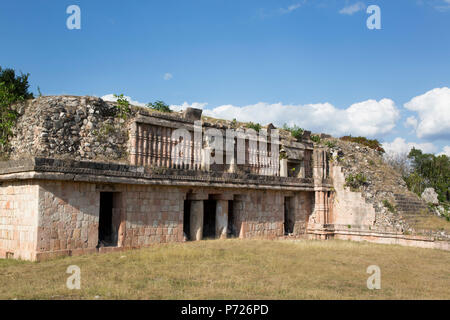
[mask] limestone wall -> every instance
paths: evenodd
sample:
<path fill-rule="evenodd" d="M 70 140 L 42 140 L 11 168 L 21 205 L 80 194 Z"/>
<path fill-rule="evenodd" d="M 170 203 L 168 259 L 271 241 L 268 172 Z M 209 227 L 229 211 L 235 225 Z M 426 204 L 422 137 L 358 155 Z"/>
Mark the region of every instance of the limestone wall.
<path fill-rule="evenodd" d="M 332 166 L 331 171 L 334 184 L 335 192 L 333 206 L 333 214 L 331 223 L 336 225 L 355 226 L 374 226 L 376 214 L 374 208 L 371 204 L 367 203 L 360 192 L 353 192 L 347 187 L 345 187 L 345 177 L 340 166 Z"/>
<path fill-rule="evenodd" d="M 38 230 L 37 247 L 39 253 L 61 251 L 64 255 L 66 250 L 83 249 L 95 249 L 98 243 L 99 203 L 99 192 L 97 192 L 95 184 L 72 182 L 44 181 L 39 181 L 39 209 Z"/>
<path fill-rule="evenodd" d="M 305 234 L 308 226 L 308 222 L 309 218 L 312 213 L 313 209 L 313 203 L 314 193 L 310 192 L 301 192 L 297 193 L 293 199 L 293 207 L 295 211 L 295 220 L 294 235 L 299 236 Z"/>
<path fill-rule="evenodd" d="M 42 258 L 46 252 L 59 252 L 64 255 L 74 251 L 83 253 L 95 250 L 98 244 L 99 213 L 100 207 L 100 191 L 120 193 L 122 200 L 126 225 L 123 240 L 118 246 L 129 247 L 139 247 L 155 243 L 160 243 L 172 241 L 183 241 L 183 204 L 185 193 L 176 188 L 164 187 L 124 185 L 107 185 L 73 182 L 41 181 L 39 191 L 39 211 L 38 250 Z"/>
<path fill-rule="evenodd" d="M 51 96 L 49 97 L 41 97 L 21 103 L 16 107 L 19 114 L 18 120 L 14 130 L 14 136 L 10 142 L 11 146 L 10 158 L 17 159 L 32 156 L 41 156 L 58 158 L 99 160 L 122 161 L 126 162 L 128 154 L 128 128 L 127 121 L 117 116 L 117 108 L 111 104 L 95 97 Z"/>
<path fill-rule="evenodd" d="M 4 182 L 0 189 L 0 257 L 11 257 L 32 260 L 43 260 L 57 256 L 72 255 L 95 252 L 99 243 L 99 232 L 101 192 L 117 195 L 120 201 L 113 201 L 113 217 L 119 217 L 117 247 L 101 247 L 100 251 L 142 247 L 157 243 L 184 241 L 184 206 L 188 195 L 199 192 L 211 200 L 223 194 L 227 194 L 227 201 L 233 199 L 233 222 L 236 235 L 242 238 L 266 238 L 271 239 L 284 236 L 284 211 L 286 199 L 294 218 L 294 235 L 301 235 L 305 234 L 307 218 L 312 207 L 313 192 L 235 189 L 202 188 L 197 190 L 190 187 L 94 183 L 70 181 L 44 180 L 25 181 L 21 182 Z M 117 209 L 120 214 L 115 216 Z"/>
<path fill-rule="evenodd" d="M 284 234 L 283 228 L 284 210 L 283 212 L 284 198 L 280 192 L 272 191 L 248 191 L 248 193 L 235 197 L 234 211 L 234 215 L 236 223 L 236 228 L 239 232 L 239 237 L 244 238 L 250 238 L 254 237 L 263 238 L 273 238 Z"/>
<path fill-rule="evenodd" d="M 183 241 L 183 217 L 184 201 L 186 194 L 186 190 L 171 187 L 131 186 L 126 187 L 124 194 L 126 210 L 126 224 L 125 247 L 131 247 L 144 246 L 153 243 L 159 243 L 177 241 Z"/>
<path fill-rule="evenodd" d="M 0 258 L 10 258 L 30 260 L 34 260 L 36 252 L 36 247 L 38 212 L 38 195 L 39 187 L 34 181 L 24 181 L 20 182 L 14 182 L 2 185 L 0 183 Z"/>

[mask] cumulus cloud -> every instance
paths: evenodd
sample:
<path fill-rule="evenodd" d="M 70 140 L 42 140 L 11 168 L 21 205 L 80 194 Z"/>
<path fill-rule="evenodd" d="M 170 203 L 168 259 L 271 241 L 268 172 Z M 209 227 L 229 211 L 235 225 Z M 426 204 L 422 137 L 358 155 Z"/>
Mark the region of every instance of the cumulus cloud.
<path fill-rule="evenodd" d="M 163 77 L 163 79 L 167 81 L 168 80 L 172 79 L 173 77 L 174 76 L 170 73 L 165 73 Z"/>
<path fill-rule="evenodd" d="M 317 132 L 326 132 L 335 135 L 344 135 L 348 134 L 372 137 L 388 133 L 394 128 L 399 117 L 399 112 L 392 100 L 388 99 L 383 99 L 379 101 L 373 100 L 369 100 L 353 104 L 346 109 L 339 109 L 329 103 L 325 103 L 301 105 L 288 105 L 280 103 L 272 104 L 261 102 L 256 104 L 244 106 L 223 105 L 212 108 L 205 108 L 207 103 L 199 103 L 189 104 L 185 102 L 183 105 L 173 106 L 174 110 L 182 110 L 189 106 L 204 109 L 203 115 L 230 120 L 234 118 L 246 122 L 250 121 L 265 124 L 272 123 L 277 126 L 281 126 L 285 123 L 291 125 L 295 124 L 310 130 Z"/>
<path fill-rule="evenodd" d="M 405 126 L 408 127 L 412 127 L 410 128 L 416 129 L 418 124 L 418 120 L 413 116 L 409 117 L 408 117 L 405 122 Z"/>
<path fill-rule="evenodd" d="M 387 155 L 395 157 L 395 156 L 399 156 L 404 154 L 408 154 L 413 147 L 421 150 L 425 153 L 434 153 L 438 150 L 435 145 L 431 143 L 425 143 L 407 142 L 404 138 L 398 137 L 391 142 L 382 143 L 382 145 L 385 150 Z"/>
<path fill-rule="evenodd" d="M 365 5 L 365 4 L 361 2 L 357 2 L 357 3 L 347 6 L 343 8 L 339 11 L 340 14 L 351 15 L 352 15 L 357 12 L 364 10 L 366 6 Z"/>
<path fill-rule="evenodd" d="M 130 104 L 138 106 L 144 106 L 147 104 L 138 101 L 132 100 L 132 98 L 128 96 L 124 96 L 124 97 Z M 115 94 L 108 94 L 101 97 L 104 101 L 108 101 L 115 102 L 117 101 L 117 98 L 113 95 Z"/>
<path fill-rule="evenodd" d="M 417 112 L 417 117 L 411 117 L 407 119 L 407 125 L 412 126 L 415 130 L 417 137 L 433 140 L 434 139 L 450 139 L 450 88 L 444 87 L 431 90 L 424 94 L 416 97 L 404 105 L 406 109 Z"/>
<path fill-rule="evenodd" d="M 445 146 L 442 151 L 442 152 L 437 155 L 445 155 L 449 157 L 450 157 L 450 146 Z"/>

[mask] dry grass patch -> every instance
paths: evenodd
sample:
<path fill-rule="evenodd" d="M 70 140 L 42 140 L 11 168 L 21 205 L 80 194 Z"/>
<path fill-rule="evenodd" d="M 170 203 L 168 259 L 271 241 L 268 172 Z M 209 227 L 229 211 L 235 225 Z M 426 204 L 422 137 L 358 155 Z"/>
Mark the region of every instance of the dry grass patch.
<path fill-rule="evenodd" d="M 301 241 L 216 240 L 178 244 L 159 245 L 151 248 L 108 254 L 71 257 L 38 263 L 0 260 L 0 299 L 93 299 L 98 296 L 102 299 L 391 299 L 450 299 L 450 293 L 450 253 L 445 251 L 342 241 Z M 65 284 L 68 276 L 65 272 L 69 264 L 81 267 L 81 290 L 68 290 Z M 366 272 L 367 266 L 376 264 L 381 268 L 381 290 L 368 290 L 366 286 L 368 276 Z"/>

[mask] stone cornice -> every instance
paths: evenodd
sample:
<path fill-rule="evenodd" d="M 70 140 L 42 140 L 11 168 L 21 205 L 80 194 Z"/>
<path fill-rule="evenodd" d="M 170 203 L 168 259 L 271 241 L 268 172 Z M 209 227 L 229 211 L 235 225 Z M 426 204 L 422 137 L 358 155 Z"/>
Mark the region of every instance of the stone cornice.
<path fill-rule="evenodd" d="M 121 164 L 41 158 L 28 158 L 28 159 L 0 162 L 0 181 L 21 180 L 27 179 L 77 181 L 104 183 L 145 184 L 175 186 L 192 186 L 232 188 L 241 188 L 275 190 L 310 191 L 314 191 L 315 187 L 312 179 L 303 179 L 246 174 L 225 173 L 213 171 L 209 172 L 160 168 L 154 168 Z M 330 185 L 323 185 L 322 188 L 327 190 L 333 187 Z"/>

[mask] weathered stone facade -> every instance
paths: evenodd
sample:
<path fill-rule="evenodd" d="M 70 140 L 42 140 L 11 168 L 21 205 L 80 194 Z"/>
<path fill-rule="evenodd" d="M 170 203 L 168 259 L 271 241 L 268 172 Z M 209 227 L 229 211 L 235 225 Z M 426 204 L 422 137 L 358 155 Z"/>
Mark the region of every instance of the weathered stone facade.
<path fill-rule="evenodd" d="M 270 124 L 267 128 L 267 148 L 258 148 L 260 140 L 251 135 L 245 136 L 242 145 L 236 137 L 223 139 L 224 153 L 217 152 L 217 140 L 208 138 L 208 130 L 224 133 L 236 125 L 230 122 L 202 120 L 200 110 L 188 110 L 184 113 L 164 114 L 134 107 L 126 119 L 118 117 L 116 105 L 91 97 L 42 97 L 18 106 L 20 116 L 15 135 L 11 142 L 12 150 L 9 161 L 0 162 L 0 257 L 33 260 L 41 260 L 61 255 L 70 255 L 143 247 L 158 243 L 232 237 L 273 239 L 287 237 L 328 239 L 333 238 L 412 244 L 445 248 L 448 244 L 436 243 L 431 239 L 408 237 L 392 223 L 379 223 L 379 209 L 360 192 L 352 192 L 345 185 L 344 169 L 332 161 L 328 149 L 313 146 L 307 131 L 299 142 L 281 131 L 279 140 L 271 139 L 276 133 Z M 239 152 L 243 153 L 245 162 L 229 161 L 228 157 L 235 158 Z M 180 128 L 188 131 L 182 140 L 173 133 Z M 171 155 L 179 153 L 183 161 L 179 164 Z M 215 158 L 216 163 L 210 164 L 209 158 Z M 202 128 L 197 132 L 199 121 Z"/>

